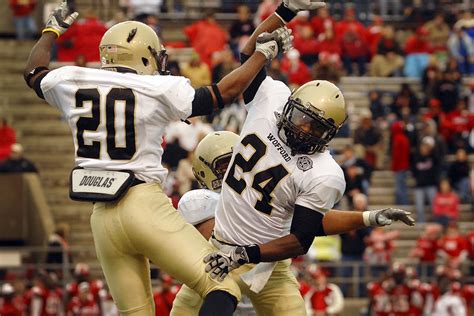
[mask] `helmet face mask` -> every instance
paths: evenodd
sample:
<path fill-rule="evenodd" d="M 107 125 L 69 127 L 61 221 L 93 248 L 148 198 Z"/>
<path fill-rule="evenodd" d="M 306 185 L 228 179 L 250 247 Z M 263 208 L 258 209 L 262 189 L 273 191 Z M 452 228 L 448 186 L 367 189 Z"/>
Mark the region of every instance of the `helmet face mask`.
<path fill-rule="evenodd" d="M 291 155 L 302 154 L 312 155 L 317 152 L 324 152 L 328 144 L 336 134 L 347 118 L 344 100 L 338 88 L 334 85 L 326 81 L 311 81 L 298 89 L 292 93 L 284 107 L 283 112 L 279 117 L 277 123 L 279 138 L 292 150 Z"/>

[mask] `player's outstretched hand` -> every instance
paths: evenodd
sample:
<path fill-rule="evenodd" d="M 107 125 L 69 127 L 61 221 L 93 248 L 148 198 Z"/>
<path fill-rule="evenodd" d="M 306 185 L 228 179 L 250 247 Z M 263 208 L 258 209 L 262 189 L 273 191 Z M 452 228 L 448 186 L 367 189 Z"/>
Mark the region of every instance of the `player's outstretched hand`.
<path fill-rule="evenodd" d="M 285 7 L 296 13 L 303 10 L 315 10 L 326 6 L 325 2 L 316 1 L 310 0 L 283 0 L 283 3 Z"/>
<path fill-rule="evenodd" d="M 240 246 L 235 246 L 237 247 L 233 247 L 230 253 L 216 252 L 210 254 L 205 257 L 204 261 L 206 265 L 205 271 L 209 274 L 212 279 L 216 279 L 220 282 L 224 280 L 227 275 L 233 270 L 249 262 L 249 258 L 245 248 Z"/>
<path fill-rule="evenodd" d="M 400 221 L 404 223 L 409 226 L 415 226 L 415 220 L 411 217 L 411 213 L 408 211 L 399 209 L 391 208 L 386 208 L 379 210 L 373 210 L 368 212 L 368 220 L 371 226 L 384 226 L 391 225 L 395 221 Z"/>
<path fill-rule="evenodd" d="M 53 32 L 59 37 L 67 31 L 67 30 L 75 21 L 78 18 L 79 14 L 78 12 L 74 12 L 68 15 L 67 1 L 64 1 L 54 9 L 51 13 L 48 19 L 45 27 L 42 32 Z"/>
<path fill-rule="evenodd" d="M 261 34 L 257 37 L 256 44 L 256 51 L 261 52 L 269 60 L 274 58 L 280 53 L 286 52 L 292 48 L 292 43 L 293 37 L 291 34 L 292 30 L 285 27 L 281 27 L 271 33 L 265 32 Z"/>

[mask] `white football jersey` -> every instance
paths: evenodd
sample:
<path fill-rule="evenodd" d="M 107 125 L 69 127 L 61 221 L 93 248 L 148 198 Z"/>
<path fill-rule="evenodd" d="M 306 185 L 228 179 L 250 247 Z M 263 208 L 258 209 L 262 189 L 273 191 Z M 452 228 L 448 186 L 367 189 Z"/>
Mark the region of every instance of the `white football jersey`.
<path fill-rule="evenodd" d="M 233 156 L 226 173 L 221 190 L 221 195 L 216 212 L 215 235 L 221 240 L 229 243 L 241 245 L 252 244 L 261 244 L 289 234 L 295 204 L 303 206 L 323 213 L 333 207 L 341 198 L 345 189 L 345 182 L 342 170 L 332 157 L 328 151 L 311 155 L 291 155 L 291 150 L 278 137 L 277 119 L 275 112 L 281 113 L 291 93 L 285 84 L 268 77 L 262 82 L 253 100 L 246 105 L 248 114 L 241 133 L 240 141 L 234 148 Z"/>
<path fill-rule="evenodd" d="M 75 148 L 76 165 L 85 168 L 107 170 L 132 170 L 138 179 L 148 182 L 163 182 L 168 172 L 161 164 L 163 150 L 161 146 L 165 129 L 169 122 L 180 119 L 185 119 L 192 113 L 192 103 L 195 92 L 187 78 L 175 76 L 149 76 L 70 66 L 54 69 L 42 79 L 41 87 L 46 101 L 60 110 L 66 119 L 72 132 Z"/>
<path fill-rule="evenodd" d="M 187 222 L 193 225 L 199 224 L 207 220 L 215 217 L 215 212 L 216 208 L 219 198 L 219 194 L 210 190 L 206 189 L 197 189 L 186 192 L 179 201 L 177 210 L 183 217 Z"/>

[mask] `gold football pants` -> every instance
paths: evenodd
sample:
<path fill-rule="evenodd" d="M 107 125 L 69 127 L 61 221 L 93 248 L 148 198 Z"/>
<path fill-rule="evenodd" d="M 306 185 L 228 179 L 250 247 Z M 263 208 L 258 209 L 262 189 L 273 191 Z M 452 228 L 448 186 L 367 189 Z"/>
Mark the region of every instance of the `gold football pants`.
<path fill-rule="evenodd" d="M 259 316 L 307 316 L 304 301 L 299 291 L 299 284 L 289 268 L 291 260 L 279 261 L 265 286 L 259 293 L 252 292 L 247 285 L 240 279 L 239 275 L 250 270 L 255 265 L 245 265 L 231 272 L 229 276 L 236 281 L 240 288 L 242 294 L 249 297 L 255 310 Z M 174 301 L 171 316 L 197 316 L 200 308 L 202 304 L 202 300 L 197 293 L 187 286 L 183 286 L 180 290 Z M 225 280 L 230 279 L 227 276 Z"/>
<path fill-rule="evenodd" d="M 122 199 L 117 202 L 105 203 L 96 203 L 91 218 L 91 224 L 97 256 L 101 265 L 112 296 L 121 314 L 130 315 L 154 315 L 154 306 L 150 278 L 149 259 L 164 271 L 180 281 L 186 284 L 202 297 L 215 290 L 222 290 L 230 293 L 240 300 L 240 291 L 235 281 L 229 277 L 222 283 L 212 280 L 205 272 L 205 265 L 202 260 L 207 254 L 216 250 L 193 226 L 187 223 L 172 206 L 168 197 L 164 194 L 160 185 L 156 183 L 147 183 L 131 187 Z"/>

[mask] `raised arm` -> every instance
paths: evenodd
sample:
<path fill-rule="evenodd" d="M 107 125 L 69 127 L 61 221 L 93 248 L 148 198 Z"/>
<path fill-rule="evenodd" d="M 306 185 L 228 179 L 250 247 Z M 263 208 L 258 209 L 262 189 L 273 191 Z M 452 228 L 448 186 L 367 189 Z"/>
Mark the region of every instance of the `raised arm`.
<path fill-rule="evenodd" d="M 39 96 L 42 97 L 42 93 L 39 84 L 41 80 L 37 80 L 43 77 L 48 73 L 48 69 L 51 58 L 51 53 L 52 47 L 56 39 L 66 32 L 69 27 L 75 22 L 79 14 L 76 11 L 68 15 L 67 1 L 63 1 L 59 6 L 54 9 L 49 17 L 41 37 L 32 49 L 24 71 L 24 78 L 28 86 L 34 89 Z"/>

